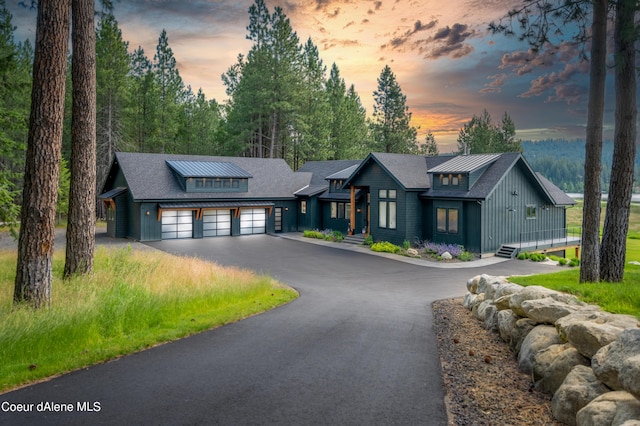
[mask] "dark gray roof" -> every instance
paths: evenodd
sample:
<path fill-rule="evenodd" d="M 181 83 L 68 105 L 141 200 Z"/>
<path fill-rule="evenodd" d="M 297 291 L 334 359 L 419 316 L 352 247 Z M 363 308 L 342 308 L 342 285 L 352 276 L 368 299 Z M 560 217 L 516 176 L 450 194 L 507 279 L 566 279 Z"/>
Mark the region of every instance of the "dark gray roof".
<path fill-rule="evenodd" d="M 555 205 L 563 206 L 564 205 L 575 205 L 576 201 L 572 198 L 567 195 L 564 191 L 559 188 L 539 173 L 535 172 L 537 177 L 541 183 L 546 189 L 549 194 L 553 200 Z"/>
<path fill-rule="evenodd" d="M 108 200 L 113 198 L 127 191 L 127 187 L 118 187 L 114 188 L 109 191 L 99 195 L 98 198 L 101 199 Z"/>
<path fill-rule="evenodd" d="M 187 178 L 191 177 L 196 178 L 250 178 L 253 176 L 233 163 L 228 161 L 192 161 L 170 160 L 166 160 L 167 165 L 182 177 Z"/>
<path fill-rule="evenodd" d="M 430 169 L 429 171 L 435 173 L 469 173 L 479 169 L 497 160 L 500 156 L 500 154 L 478 154 L 474 155 L 462 155 L 454 157 L 443 163 Z"/>
<path fill-rule="evenodd" d="M 327 180 L 333 179 L 334 180 L 338 180 L 342 179 L 343 180 L 348 179 L 351 175 L 356 169 L 358 167 L 359 163 L 351 166 L 343 170 L 337 172 L 333 174 L 326 177 Z"/>
<path fill-rule="evenodd" d="M 328 188 L 328 182 L 326 182 L 327 177 L 344 170 L 352 166 L 360 164 L 362 160 L 330 160 L 328 161 L 309 161 L 299 168 L 296 173 L 303 172 L 308 172 L 313 173 L 313 177 L 311 181 L 310 185 L 321 186 Z"/>
<path fill-rule="evenodd" d="M 497 185 L 518 160 L 522 158 L 519 153 L 504 153 L 498 155 L 497 159 L 487 168 L 469 191 L 441 190 L 435 190 L 431 189 L 420 195 L 433 198 L 451 198 L 474 199 L 483 199 L 487 198 Z"/>
<path fill-rule="evenodd" d="M 309 185 L 295 192 L 296 197 L 297 196 L 313 196 L 328 190 L 328 185 Z"/>
<path fill-rule="evenodd" d="M 430 188 L 431 184 L 428 174 L 427 163 L 427 159 L 423 156 L 404 154 L 380 153 L 372 153 L 371 156 L 377 160 L 379 164 L 403 186 L 405 190 L 418 189 Z"/>
<path fill-rule="evenodd" d="M 115 162 L 123 172 L 129 186 L 129 190 L 134 200 L 193 201 L 208 199 L 264 199 L 293 198 L 295 192 L 310 184 L 311 173 L 294 173 L 283 159 L 274 159 L 239 157 L 194 156 L 170 154 L 127 153 L 120 152 L 116 154 Z M 229 162 L 253 176 L 249 183 L 248 192 L 200 193 L 188 193 L 183 190 L 172 170 L 166 164 L 166 160 L 173 161 L 216 162 Z"/>
<path fill-rule="evenodd" d="M 274 204 L 270 202 L 260 201 L 236 201 L 214 202 L 201 201 L 199 202 L 168 202 L 158 203 L 158 206 L 163 209 L 197 208 L 211 209 L 218 208 L 233 208 L 252 207 L 273 206 Z"/>

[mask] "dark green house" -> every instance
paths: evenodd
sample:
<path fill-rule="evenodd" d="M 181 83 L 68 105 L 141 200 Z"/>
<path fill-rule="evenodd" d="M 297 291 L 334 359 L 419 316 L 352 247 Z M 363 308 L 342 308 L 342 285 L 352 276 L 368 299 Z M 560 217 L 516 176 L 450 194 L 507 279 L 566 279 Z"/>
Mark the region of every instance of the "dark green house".
<path fill-rule="evenodd" d="M 428 241 L 463 245 L 467 250 L 484 255 L 491 255 L 518 244 L 520 248 L 532 243 L 539 245 L 548 240 L 567 238 L 566 208 L 576 203 L 545 178 L 534 172 L 519 153 L 427 157 L 415 155 L 372 153 L 363 160 L 347 160 L 308 162 L 294 173 L 283 160 L 239 157 L 220 157 L 130 153 L 117 153 L 100 197 L 107 208 L 107 230 L 109 235 L 144 241 L 180 238 L 197 238 L 300 231 L 307 229 L 330 229 L 352 234 L 370 234 L 377 241 L 402 242 Z"/>
<path fill-rule="evenodd" d="M 132 153 L 117 153 L 104 186 L 104 192 L 100 197 L 107 208 L 107 231 L 110 236 L 146 241 L 181 238 L 194 238 L 265 233 L 289 232 L 297 230 L 297 199 L 294 193 L 310 184 L 311 173 L 294 173 L 284 160 L 236 157 L 184 156 L 180 155 Z"/>

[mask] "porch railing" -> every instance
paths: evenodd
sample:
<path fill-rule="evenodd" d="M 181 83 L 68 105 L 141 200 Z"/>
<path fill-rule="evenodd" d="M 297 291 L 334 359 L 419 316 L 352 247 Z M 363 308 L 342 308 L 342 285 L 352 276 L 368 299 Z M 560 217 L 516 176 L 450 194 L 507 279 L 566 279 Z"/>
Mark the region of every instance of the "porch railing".
<path fill-rule="evenodd" d="M 527 249 L 537 249 L 580 244 L 582 232 L 581 227 L 572 227 L 568 228 L 562 228 L 542 230 L 527 232 L 520 232 L 520 250 Z"/>

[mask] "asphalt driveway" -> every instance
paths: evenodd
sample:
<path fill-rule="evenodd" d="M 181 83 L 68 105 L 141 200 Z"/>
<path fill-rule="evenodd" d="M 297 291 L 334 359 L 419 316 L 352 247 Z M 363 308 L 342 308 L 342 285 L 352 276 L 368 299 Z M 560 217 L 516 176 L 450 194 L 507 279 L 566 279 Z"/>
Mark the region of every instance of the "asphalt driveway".
<path fill-rule="evenodd" d="M 225 265 L 236 265 L 269 274 L 299 290 L 301 297 L 288 305 L 246 320 L 9 393 L 0 395 L 0 424 L 199 424 L 244 425 L 274 424 L 291 425 L 446 425 L 441 374 L 432 324 L 431 304 L 434 300 L 464 295 L 466 279 L 480 273 L 507 275 L 550 271 L 548 267 L 529 262 L 509 261 L 477 268 L 445 269 L 408 264 L 387 258 L 277 237 L 263 235 L 155 242 L 148 245 L 175 254 L 201 257 Z M 71 412 L 38 411 L 37 404 L 47 402 L 70 404 Z M 31 412 L 10 412 L 17 403 L 34 404 Z M 89 406 L 95 411 L 78 411 Z"/>

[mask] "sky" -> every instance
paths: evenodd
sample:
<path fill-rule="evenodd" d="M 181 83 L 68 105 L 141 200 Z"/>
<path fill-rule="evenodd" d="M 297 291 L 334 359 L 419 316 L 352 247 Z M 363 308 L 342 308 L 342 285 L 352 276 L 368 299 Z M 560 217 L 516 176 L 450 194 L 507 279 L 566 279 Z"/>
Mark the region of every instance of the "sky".
<path fill-rule="evenodd" d="M 369 116 L 373 111 L 373 93 L 377 88 L 377 80 L 386 64 L 390 66 L 406 98 L 414 126 L 419 126 L 419 143 L 430 130 L 434 135 L 442 153 L 455 150 L 459 130 L 475 115 L 481 115 L 485 108 L 497 123 L 506 111 L 515 123 L 518 138 L 525 140 L 561 139 L 585 139 L 589 64 L 580 59 L 581 46 L 562 43 L 535 56 L 525 43 L 513 38 L 489 34 L 488 23 L 500 20 L 519 0 L 286 0 L 265 0 L 271 13 L 277 5 L 282 8 L 303 44 L 309 37 L 317 46 L 328 72 L 335 62 L 347 84 L 354 85 Z M 116 0 L 114 14 L 131 52 L 141 45 L 149 59 L 153 58 L 160 33 L 165 29 L 183 81 L 196 91 L 201 87 L 208 98 L 222 103 L 227 99 L 221 77 L 236 61 L 238 53 L 246 54 L 252 45 L 246 39 L 251 0 Z M 35 37 L 36 11 L 18 6 L 19 0 L 5 0 L 12 14 L 16 41 Z M 611 139 L 613 134 L 613 77 L 610 72 L 607 85 L 604 138 Z"/>

